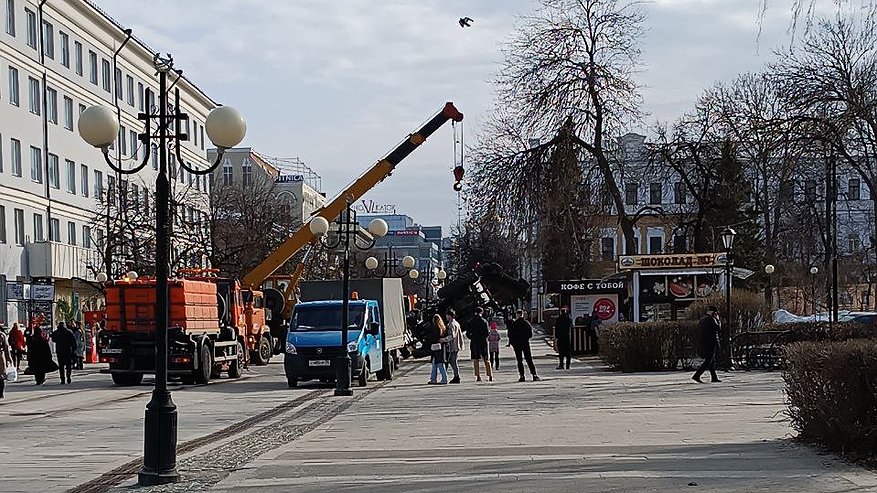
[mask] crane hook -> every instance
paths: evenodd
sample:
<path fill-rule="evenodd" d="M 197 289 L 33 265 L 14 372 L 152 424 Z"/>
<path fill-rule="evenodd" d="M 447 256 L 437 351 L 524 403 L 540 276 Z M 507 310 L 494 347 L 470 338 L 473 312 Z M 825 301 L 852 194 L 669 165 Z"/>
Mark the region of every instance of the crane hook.
<path fill-rule="evenodd" d="M 456 165 L 453 171 L 455 182 L 453 186 L 453 189 L 458 192 L 462 190 L 462 184 L 461 182 L 464 175 L 464 169 L 462 165 Z"/>

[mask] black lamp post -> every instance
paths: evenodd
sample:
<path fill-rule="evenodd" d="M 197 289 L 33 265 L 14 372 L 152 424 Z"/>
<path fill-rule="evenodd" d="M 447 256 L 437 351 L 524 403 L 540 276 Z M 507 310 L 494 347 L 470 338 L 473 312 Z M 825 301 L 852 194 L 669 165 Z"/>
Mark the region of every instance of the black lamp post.
<path fill-rule="evenodd" d="M 144 131 L 138 138 L 145 150 L 143 160 L 130 169 L 123 169 L 122 163 L 115 163 L 109 156 L 109 146 L 117 137 L 120 124 L 112 110 L 103 106 L 93 106 L 82 113 L 78 125 L 80 134 L 85 141 L 101 150 L 108 165 L 117 173 L 131 175 L 143 169 L 150 161 L 151 141 L 158 140 L 159 165 L 155 195 L 156 228 L 155 387 L 145 413 L 145 432 L 143 465 L 138 475 L 138 483 L 143 486 L 178 482 L 179 476 L 176 470 L 177 410 L 167 386 L 167 330 L 169 326 L 168 286 L 170 238 L 169 223 L 170 187 L 168 177 L 168 158 L 169 146 L 174 148 L 179 165 L 191 173 L 201 175 L 209 174 L 217 167 L 226 149 L 233 147 L 241 141 L 246 131 L 246 125 L 240 114 L 231 107 L 222 107 L 212 110 L 205 123 L 206 132 L 219 151 L 215 162 L 206 170 L 191 169 L 180 156 L 180 143 L 188 140 L 188 135 L 181 131 L 181 123 L 189 117 L 180 111 L 179 92 L 177 87 L 173 106 L 168 101 L 168 74 L 173 73 L 177 75 L 171 86 L 175 85 L 183 71 L 173 69 L 173 59 L 169 54 L 165 57 L 155 54 L 153 64 L 159 77 L 158 105 L 153 105 L 153 93 L 148 89 L 146 93 L 147 112 L 138 114 L 137 118 L 144 122 Z M 151 126 L 154 120 L 158 127 L 157 135 L 153 134 Z"/>
<path fill-rule="evenodd" d="M 725 264 L 726 310 L 726 326 L 723 331 L 723 342 L 726 348 L 726 367 L 730 367 L 730 363 L 731 315 L 731 285 L 733 260 L 733 244 L 737 233 L 729 226 L 722 231 L 721 236 L 722 241 L 726 254 Z"/>
<path fill-rule="evenodd" d="M 383 220 L 378 218 L 371 221 L 368 226 L 368 230 L 372 237 L 367 245 L 361 246 L 356 243 L 357 233 L 359 228 L 356 218 L 356 213 L 351 207 L 351 201 L 349 196 L 346 200 L 346 208 L 338 219 L 335 242 L 328 242 L 324 239 L 329 230 L 329 222 L 319 215 L 309 222 L 309 230 L 324 243 L 328 248 L 333 249 L 339 247 L 343 242 L 344 248 L 342 286 L 341 352 L 336 362 L 336 381 L 335 396 L 352 396 L 353 392 L 350 388 L 351 378 L 351 367 L 350 350 L 348 338 L 349 320 L 349 308 L 350 250 L 351 244 L 362 250 L 367 250 L 374 246 L 375 239 L 385 236 L 388 230 L 388 224 Z"/>
<path fill-rule="evenodd" d="M 402 277 L 406 275 L 414 268 L 416 261 L 414 257 L 406 255 L 401 260 L 401 271 L 398 266 L 400 260 L 394 257 L 392 251 L 392 246 L 388 246 L 388 250 L 382 266 L 376 257 L 368 257 L 365 261 L 365 266 L 370 272 L 370 273 L 379 277 Z"/>

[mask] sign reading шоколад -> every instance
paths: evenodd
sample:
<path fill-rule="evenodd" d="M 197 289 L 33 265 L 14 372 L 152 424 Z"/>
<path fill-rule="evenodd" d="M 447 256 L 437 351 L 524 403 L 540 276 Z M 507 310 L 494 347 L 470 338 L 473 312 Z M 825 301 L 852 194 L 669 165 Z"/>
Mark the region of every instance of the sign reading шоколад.
<path fill-rule="evenodd" d="M 619 270 L 625 270 L 658 269 L 669 268 L 716 267 L 725 266 L 726 254 L 722 253 L 699 253 L 701 254 L 651 255 L 619 256 Z"/>

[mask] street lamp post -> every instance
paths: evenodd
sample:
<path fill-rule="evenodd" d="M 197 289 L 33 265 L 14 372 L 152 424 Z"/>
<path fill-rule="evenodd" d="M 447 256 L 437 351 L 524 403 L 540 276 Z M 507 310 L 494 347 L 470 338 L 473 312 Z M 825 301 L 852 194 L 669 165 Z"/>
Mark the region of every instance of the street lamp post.
<path fill-rule="evenodd" d="M 316 217 L 310 221 L 309 226 L 310 231 L 332 250 L 344 243 L 344 252 L 342 282 L 342 305 L 341 352 L 336 362 L 336 386 L 334 396 L 352 396 L 354 392 L 350 389 L 351 377 L 351 367 L 350 350 L 348 338 L 350 285 L 350 251 L 351 243 L 358 249 L 367 250 L 373 246 L 376 239 L 385 236 L 388 230 L 388 224 L 382 219 L 375 219 L 370 222 L 367 229 L 373 237 L 367 246 L 356 245 L 356 237 L 351 241 L 351 236 L 356 234 L 358 227 L 355 211 L 351 207 L 351 201 L 349 196 L 346 201 L 346 207 L 339 218 L 336 241 L 331 244 L 326 243 L 324 239 L 329 230 L 329 221 L 321 216 Z"/>
<path fill-rule="evenodd" d="M 108 165 L 117 173 L 129 175 L 139 172 L 150 162 L 150 142 L 154 139 L 158 141 L 159 171 L 156 181 L 155 211 L 156 215 L 156 251 L 155 274 L 156 278 L 155 335 L 155 385 L 150 402 L 146 405 L 143 466 L 138 475 L 138 483 L 144 486 L 178 482 L 179 476 L 176 470 L 177 410 L 167 386 L 167 331 L 169 324 L 168 288 L 170 240 L 169 235 L 169 213 L 170 191 L 168 176 L 168 160 L 169 144 L 174 147 L 179 165 L 193 174 L 206 175 L 217 167 L 226 149 L 233 147 L 243 139 L 247 127 L 240 114 L 231 107 L 222 107 L 212 110 L 205 123 L 207 134 L 219 151 L 215 162 L 206 170 L 191 169 L 180 157 L 180 143 L 189 139 L 181 130 L 181 123 L 189 117 L 180 111 L 178 87 L 175 93 L 175 104 L 171 106 L 168 100 L 168 74 L 172 72 L 177 75 L 174 85 L 183 73 L 173 69 L 173 59 L 169 54 L 165 57 L 155 54 L 153 64 L 159 77 L 158 105 L 154 107 L 151 89 L 146 91 L 147 111 L 138 115 L 138 120 L 144 121 L 144 132 L 138 135 L 145 149 L 143 161 L 131 169 L 123 169 L 120 163 L 114 163 L 109 156 L 109 147 L 117 137 L 120 124 L 112 110 L 103 106 L 92 106 L 80 114 L 79 133 L 86 142 L 100 149 Z M 158 126 L 157 136 L 152 133 L 151 124 L 154 120 Z"/>
<path fill-rule="evenodd" d="M 723 342 L 725 343 L 727 358 L 725 362 L 728 368 L 730 365 L 730 350 L 731 328 L 731 287 L 733 256 L 733 244 L 737 233 L 729 226 L 722 231 L 721 236 L 722 242 L 726 252 L 725 266 L 726 308 L 726 326 L 724 330 Z"/>
<path fill-rule="evenodd" d="M 812 312 L 815 322 L 816 316 L 816 310 L 817 306 L 816 299 L 816 276 L 819 271 L 818 267 L 812 266 L 809 271 L 812 277 L 811 288 L 811 292 Z"/>
<path fill-rule="evenodd" d="M 397 260 L 392 255 L 392 250 L 390 250 L 379 273 L 378 270 L 380 262 L 374 256 L 368 257 L 365 261 L 365 266 L 371 273 L 380 277 L 401 277 L 407 274 L 410 270 L 414 268 L 416 261 L 414 257 L 406 255 L 401 260 L 402 268 L 401 272 L 396 265 Z"/>

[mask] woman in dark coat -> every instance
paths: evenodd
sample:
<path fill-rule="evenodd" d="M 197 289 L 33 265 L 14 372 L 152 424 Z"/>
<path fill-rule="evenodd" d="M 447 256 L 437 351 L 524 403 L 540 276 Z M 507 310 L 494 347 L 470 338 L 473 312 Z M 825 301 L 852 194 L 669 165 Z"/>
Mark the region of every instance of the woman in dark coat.
<path fill-rule="evenodd" d="M 24 373 L 34 374 L 36 385 L 44 384 L 46 375 L 59 369 L 52 358 L 51 350 L 48 343 L 48 337 L 42 329 L 38 327 L 35 329 L 28 328 L 26 332 L 28 366 Z"/>
<path fill-rule="evenodd" d="M 432 369 L 430 379 L 427 384 L 447 384 L 447 372 L 445 366 L 445 342 L 447 342 L 447 328 L 440 314 L 436 314 L 433 318 L 433 325 L 428 343 L 430 344 Z M 442 382 L 437 382 L 438 372 L 442 374 Z"/>
<path fill-rule="evenodd" d="M 52 333 L 51 337 L 54 342 L 60 371 L 61 384 L 65 384 L 65 376 L 67 384 L 71 383 L 72 368 L 76 359 L 76 338 L 63 322 L 58 324 L 56 331 Z"/>

